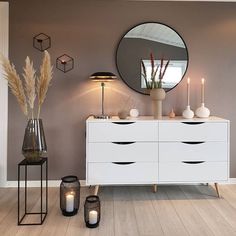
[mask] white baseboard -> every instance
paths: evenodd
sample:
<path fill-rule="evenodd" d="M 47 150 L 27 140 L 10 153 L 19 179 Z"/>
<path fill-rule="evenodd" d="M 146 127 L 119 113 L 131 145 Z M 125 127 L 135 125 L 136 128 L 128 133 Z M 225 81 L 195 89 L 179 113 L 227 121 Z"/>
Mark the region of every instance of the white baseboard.
<path fill-rule="evenodd" d="M 61 182 L 61 180 L 49 180 L 48 183 L 48 187 L 59 187 Z M 1 187 L 17 187 L 18 185 L 18 181 L 7 181 L 6 185 Z M 40 187 L 40 181 L 28 181 L 28 187 Z M 222 184 L 236 184 L 236 178 L 230 178 L 227 182 L 219 183 Z M 85 180 L 80 180 L 80 183 L 82 187 L 87 186 Z M 24 186 L 24 181 L 22 181 L 21 180 L 20 184 L 23 188 Z"/>
<path fill-rule="evenodd" d="M 228 183 L 225 184 L 236 184 L 236 178 L 230 178 L 228 182 Z"/>
<path fill-rule="evenodd" d="M 49 180 L 48 183 L 48 187 L 59 187 L 61 182 L 61 180 Z M 40 181 L 28 181 L 27 184 L 28 187 L 40 187 Z M 7 181 L 6 185 L 4 186 L 7 187 L 17 187 L 18 185 L 18 181 Z M 86 186 L 86 181 L 84 180 L 80 180 L 80 183 L 82 187 Z M 25 183 L 24 181 L 20 181 L 20 186 L 23 187 L 24 187 Z M 43 187 L 45 184 L 43 180 L 43 182 Z"/>

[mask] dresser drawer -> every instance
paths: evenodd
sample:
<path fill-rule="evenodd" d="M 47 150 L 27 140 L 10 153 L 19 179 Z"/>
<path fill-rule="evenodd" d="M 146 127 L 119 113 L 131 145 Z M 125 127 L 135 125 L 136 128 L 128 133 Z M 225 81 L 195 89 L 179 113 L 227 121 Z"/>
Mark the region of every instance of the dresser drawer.
<path fill-rule="evenodd" d="M 193 161 L 197 161 L 197 160 L 217 162 L 222 161 L 227 161 L 228 157 L 228 152 L 227 154 L 228 146 L 227 142 L 160 142 L 159 145 L 159 161 L 162 162 L 170 162 Z"/>
<path fill-rule="evenodd" d="M 140 141 L 158 141 L 158 123 L 150 122 L 101 122 L 95 123 L 97 122 L 91 122 L 88 126 L 88 142 L 113 142 Z"/>
<path fill-rule="evenodd" d="M 208 182 L 215 181 L 213 182 L 222 181 L 226 181 L 228 177 L 228 166 L 227 162 L 205 162 L 197 164 L 197 163 L 193 164 L 180 162 L 174 163 L 166 163 L 161 162 L 160 164 L 159 162 L 159 181 L 162 182 Z"/>
<path fill-rule="evenodd" d="M 203 122 L 160 122 L 159 125 L 159 141 L 227 141 L 227 123 Z"/>
<path fill-rule="evenodd" d="M 158 161 L 158 143 L 152 142 L 115 142 L 113 143 L 89 143 L 88 146 L 87 156 L 88 158 L 88 162 L 131 162 L 153 162 Z M 147 154 L 148 151 L 148 156 Z"/>
<path fill-rule="evenodd" d="M 158 177 L 158 163 L 124 163 L 126 164 L 120 163 L 88 163 L 87 184 L 128 184 L 157 183 Z"/>

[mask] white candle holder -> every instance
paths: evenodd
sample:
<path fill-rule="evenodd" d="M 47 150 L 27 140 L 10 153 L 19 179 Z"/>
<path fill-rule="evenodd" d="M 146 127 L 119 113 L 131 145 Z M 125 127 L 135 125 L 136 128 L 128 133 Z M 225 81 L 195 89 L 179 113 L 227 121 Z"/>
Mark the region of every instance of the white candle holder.
<path fill-rule="evenodd" d="M 210 111 L 209 109 L 205 107 L 204 102 L 203 104 L 202 102 L 200 107 L 196 109 L 195 113 L 197 117 L 202 118 L 206 118 L 210 116 Z"/>
<path fill-rule="evenodd" d="M 182 116 L 186 119 L 190 119 L 194 117 L 194 112 L 191 110 L 189 105 L 187 105 L 186 109 L 183 111 Z"/>

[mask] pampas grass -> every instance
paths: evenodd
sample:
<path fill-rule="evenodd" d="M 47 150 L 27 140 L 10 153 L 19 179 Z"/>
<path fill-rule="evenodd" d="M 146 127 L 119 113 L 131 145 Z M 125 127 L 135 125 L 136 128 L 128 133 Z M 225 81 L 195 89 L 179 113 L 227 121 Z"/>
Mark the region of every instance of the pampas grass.
<path fill-rule="evenodd" d="M 52 69 L 49 52 L 45 51 L 41 67 L 40 68 L 40 74 L 38 78 L 36 76 L 36 72 L 33 66 L 33 62 L 31 61 L 29 57 L 26 58 L 23 76 L 24 78 L 24 86 L 22 81 L 17 73 L 13 64 L 11 64 L 9 60 L 2 55 L 0 55 L 0 61 L 2 65 L 4 72 L 5 72 L 4 77 L 8 82 L 11 91 L 16 98 L 24 114 L 28 117 L 28 106 L 30 107 L 32 119 L 34 118 L 34 110 L 35 106 L 34 105 L 36 97 L 36 91 L 37 89 L 38 101 L 38 111 L 37 118 L 39 118 L 42 105 L 46 97 L 47 92 L 49 86 L 52 79 Z"/>
<path fill-rule="evenodd" d="M 28 104 L 31 110 L 32 118 L 34 117 L 34 102 L 36 97 L 35 86 L 35 79 L 36 81 L 35 71 L 33 67 L 33 61 L 32 63 L 27 55 L 26 61 L 25 59 L 25 64 L 24 71 L 23 75 L 25 83 L 25 88 Z"/>
<path fill-rule="evenodd" d="M 40 75 L 37 82 L 38 103 L 38 119 L 40 114 L 40 113 L 42 105 L 46 97 L 47 92 L 52 78 L 52 69 L 50 57 L 49 53 L 46 51 L 45 50 L 43 61 L 40 70 Z"/>
<path fill-rule="evenodd" d="M 16 98 L 19 104 L 21 109 L 26 116 L 28 116 L 28 112 L 26 96 L 25 95 L 24 88 L 21 80 L 15 69 L 15 65 L 11 64 L 9 60 L 7 59 L 2 55 L 1 56 L 1 60 L 4 72 L 4 77 L 7 81 L 11 91 Z"/>

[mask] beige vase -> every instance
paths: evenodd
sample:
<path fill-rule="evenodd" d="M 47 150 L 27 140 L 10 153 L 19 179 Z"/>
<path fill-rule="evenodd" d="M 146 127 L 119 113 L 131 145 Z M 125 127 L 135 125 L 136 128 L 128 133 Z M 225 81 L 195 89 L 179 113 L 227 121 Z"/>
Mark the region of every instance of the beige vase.
<path fill-rule="evenodd" d="M 166 93 L 164 89 L 160 88 L 155 88 L 157 89 L 151 89 L 150 94 L 151 100 L 152 98 L 153 107 L 153 111 L 154 119 L 162 119 L 162 102 L 165 98 L 166 97 Z"/>

